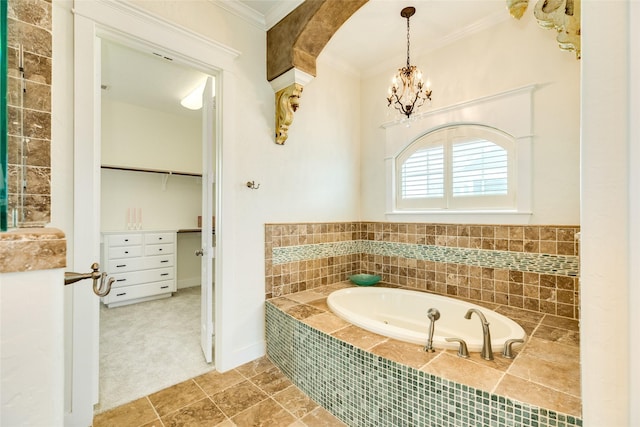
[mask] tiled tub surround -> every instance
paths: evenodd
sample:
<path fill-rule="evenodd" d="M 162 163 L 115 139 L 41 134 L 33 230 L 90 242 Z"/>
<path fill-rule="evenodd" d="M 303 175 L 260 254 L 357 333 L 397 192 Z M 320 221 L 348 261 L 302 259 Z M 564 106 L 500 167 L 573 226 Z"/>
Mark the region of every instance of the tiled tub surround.
<path fill-rule="evenodd" d="M 578 283 L 578 243 L 576 239 L 577 226 L 536 226 L 426 224 L 348 222 L 320 224 L 267 224 L 265 228 L 266 299 L 345 280 L 351 274 L 363 272 L 381 274 L 385 282 L 441 294 L 467 298 L 473 301 L 491 302 L 548 314 L 575 319 L 579 318 Z"/>
<path fill-rule="evenodd" d="M 466 360 L 456 356 L 456 351 L 439 350 L 434 353 L 425 353 L 420 345 L 405 343 L 369 332 L 348 323 L 331 313 L 326 304 L 326 298 L 331 292 L 352 285 L 343 282 L 268 300 L 266 304 L 267 355 L 305 393 L 350 426 L 575 426 L 582 425 L 581 416 L 579 352 L 579 337 L 577 321 L 491 303 L 480 303 L 515 320 L 527 331 L 528 339 L 524 347 L 516 348 L 516 359 L 504 359 L 496 348 L 494 361 L 485 361 L 475 352 Z"/>

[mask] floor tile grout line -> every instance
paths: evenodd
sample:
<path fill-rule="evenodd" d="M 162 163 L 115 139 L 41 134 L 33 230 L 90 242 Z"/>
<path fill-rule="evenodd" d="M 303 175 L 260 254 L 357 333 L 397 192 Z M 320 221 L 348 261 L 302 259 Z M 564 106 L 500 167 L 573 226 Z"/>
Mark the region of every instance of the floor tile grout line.
<path fill-rule="evenodd" d="M 273 367 L 265 370 L 252 376 L 248 379 L 251 383 L 267 395 L 267 398 L 245 409 L 234 416 L 238 415 L 267 400 L 271 400 L 277 405 L 283 409 L 288 413 L 294 418 L 294 422 L 298 421 L 302 422 L 300 417 L 298 417 L 290 411 L 287 408 L 274 398 L 275 395 L 279 394 L 292 387 L 295 387 L 299 390 L 286 376 L 284 376 L 290 383 L 290 385 L 283 389 L 277 392 L 270 394 L 262 387 L 254 382 L 251 378 L 254 378 L 262 373 L 269 371 L 271 369 L 275 368 L 278 372 L 283 373 L 275 364 Z M 320 406 L 314 400 L 310 398 L 316 405 L 316 408 Z"/>
<path fill-rule="evenodd" d="M 158 422 L 159 420 L 164 427 L 164 423 L 163 423 L 159 414 L 155 406 L 152 402 L 148 394 L 145 398 L 149 404 L 156 415 Z M 145 424 L 141 424 L 142 427 Z"/>
<path fill-rule="evenodd" d="M 306 426 L 306 423 L 303 422 L 302 419 L 314 411 L 318 408 L 322 408 L 322 406 L 317 402 L 301 390 L 291 381 L 290 386 L 278 392 L 271 396 L 272 399 L 281 406 L 293 416 L 296 420 L 301 422 L 302 424 Z M 300 417 L 297 416 L 276 399 L 273 397 L 282 393 L 286 390 L 291 389 L 289 388 L 294 388 L 303 393 L 309 400 L 315 404 L 314 408 Z"/>
<path fill-rule="evenodd" d="M 308 426 L 301 419 L 321 407 L 316 401 L 312 399 L 298 388 L 295 384 L 291 383 L 283 389 L 271 394 L 250 379 L 273 369 L 281 373 L 282 371 L 265 355 L 264 357 L 269 363 L 268 367 L 257 372 L 252 372 L 245 375 L 240 372 L 237 373 L 244 379 L 241 382 L 247 381 L 264 393 L 265 397 L 254 404 L 244 409 L 231 417 L 226 414 L 213 399 L 196 380 L 197 376 L 187 381 L 193 381 L 198 389 L 202 391 L 203 397 L 190 402 L 164 415 L 164 417 L 170 416 L 202 400 L 209 399 L 225 418 L 221 423 L 228 422 L 235 424 L 232 418 L 268 400 L 270 400 L 287 413 L 291 415 L 294 423 L 298 422 L 302 426 Z M 291 388 L 296 389 L 303 393 L 306 397 L 312 401 L 315 406 L 312 411 L 305 413 L 303 417 L 299 417 L 273 397 Z M 143 396 L 152 409 L 155 415 L 155 420 L 148 421 L 140 425 L 142 426 L 154 421 L 158 421 L 162 427 L 166 426 L 156 407 L 150 399 L 150 395 Z M 219 392 L 229 389 L 234 385 L 225 388 Z"/>
<path fill-rule="evenodd" d="M 196 380 L 197 377 L 192 379 L 196 385 L 204 394 L 206 399 L 210 399 L 209 400 L 220 412 L 220 413 L 224 415 L 225 419 L 231 421 L 231 420 L 218 404 L 213 400 L 212 395 L 211 395 L 204 390 Z M 231 387 L 231 386 L 227 387 L 226 387 L 223 391 Z"/>
<path fill-rule="evenodd" d="M 196 386 L 197 387 L 201 389 L 205 397 L 191 401 L 184 405 L 169 412 L 164 415 L 165 416 L 172 414 L 185 408 L 208 397 L 207 393 L 202 390 L 195 381 L 194 378 L 181 382 L 180 384 L 191 382 L 193 382 Z M 162 419 L 162 418 L 156 408 L 151 401 L 150 396 L 152 395 L 147 395 L 149 396 L 146 396 L 151 403 L 159 418 Z M 169 388 L 174 387 L 172 386 L 165 389 L 158 391 L 161 392 L 168 389 Z"/>
<path fill-rule="evenodd" d="M 267 396 L 263 399 L 259 401 L 254 404 L 247 407 L 237 413 L 232 416 L 234 417 L 229 417 L 231 421 L 235 423 L 233 420 L 233 418 L 249 410 L 250 409 L 271 398 L 269 395 L 265 395 Z"/>

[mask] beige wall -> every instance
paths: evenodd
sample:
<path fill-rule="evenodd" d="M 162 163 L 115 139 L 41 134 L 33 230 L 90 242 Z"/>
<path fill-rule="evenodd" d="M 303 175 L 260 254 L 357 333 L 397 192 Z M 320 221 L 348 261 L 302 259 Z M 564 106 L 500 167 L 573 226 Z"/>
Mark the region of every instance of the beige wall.
<path fill-rule="evenodd" d="M 364 78 L 360 87 L 368 89 L 360 94 L 357 78 L 319 65 L 319 77 L 305 89 L 301 110 L 297 113 L 292 133 L 285 148 L 273 145 L 273 94 L 264 77 L 264 31 L 216 9 L 208 2 L 170 2 L 140 2 L 142 6 L 242 51 L 238 64 L 237 81 L 238 111 L 233 111 L 237 125 L 237 161 L 228 166 L 235 169 L 235 196 L 245 257 L 230 269 L 238 272 L 236 294 L 228 303 L 252 314 L 238 321 L 236 348 L 261 340 L 263 292 L 263 237 L 261 224 L 268 221 L 343 220 L 359 217 L 364 220 L 381 219 L 384 209 L 382 162 L 383 143 L 378 125 L 386 120 L 383 99 L 373 88 L 379 87 L 384 95 L 390 73 Z M 544 176 L 537 186 L 535 222 L 578 223 L 577 195 L 573 189 L 578 186 L 577 133 L 570 124 L 578 120 L 577 63 L 571 55 L 555 50 L 552 32 L 534 36 L 542 31 L 530 22 L 507 21 L 502 26 L 524 29 L 526 40 L 507 34 L 480 37 L 472 46 L 457 49 L 457 58 L 474 57 L 467 69 L 452 66 L 444 51 L 425 62 L 425 70 L 433 81 L 434 99 L 446 105 L 537 81 L 545 84 L 539 96 L 545 101 L 535 119 L 541 135 L 553 133 L 559 138 L 545 138 L 536 154 L 536 176 Z M 631 408 L 627 390 L 618 387 L 629 375 L 629 363 L 611 363 L 611 352 L 592 350 L 616 348 L 626 362 L 630 360 L 629 349 L 615 346 L 630 336 L 629 320 L 623 315 L 634 276 L 628 278 L 626 266 L 612 277 L 609 256 L 627 259 L 629 241 L 615 239 L 629 231 L 625 215 L 629 192 L 606 189 L 595 179 L 584 190 L 584 197 L 593 197 L 592 204 L 618 212 L 611 218 L 597 209 L 583 226 L 583 248 L 591 248 L 591 274 L 583 279 L 585 287 L 598 287 L 604 274 L 615 287 L 602 287 L 603 294 L 585 294 L 583 316 L 590 321 L 590 334 L 583 334 L 583 369 L 591 379 L 585 383 L 585 424 L 628 425 L 627 413 L 638 417 L 638 407 Z M 595 69 L 596 74 L 584 82 L 583 101 L 599 107 L 584 117 L 594 125 L 584 131 L 593 131 L 601 124 L 603 133 L 594 132 L 588 145 L 602 148 L 600 136 L 613 133 L 620 147 L 629 147 L 628 136 L 615 134 L 619 123 L 608 124 L 601 119 L 601 112 L 615 112 L 617 117 L 627 117 L 626 85 L 612 99 L 607 92 L 612 80 L 608 53 L 622 62 L 614 64 L 621 69 L 628 66 L 626 48 L 633 33 L 619 25 L 627 20 L 628 2 L 584 2 L 585 46 L 592 42 L 591 61 L 581 62 L 586 71 Z M 52 165 L 52 222 L 67 232 L 72 229 L 72 101 L 69 95 L 73 89 L 71 2 L 60 0 L 52 4 L 58 14 L 53 37 L 57 47 L 54 63 L 53 107 L 54 111 Z M 596 172 L 584 172 L 594 178 L 627 168 L 629 160 L 614 158 L 600 166 L 598 156 L 593 156 Z M 500 76 L 485 71 L 490 63 L 498 63 L 511 70 L 511 75 L 503 83 Z M 252 178 L 267 184 L 259 192 L 248 192 L 241 183 Z M 336 88 L 348 90 L 337 108 L 330 100 Z M 474 70 L 475 76 L 464 84 L 453 77 Z M 362 215 L 356 202 L 360 177 L 362 181 Z M 349 130 L 335 140 L 327 128 Z M 545 44 L 534 48 L 527 42 L 542 37 Z M 611 312 L 620 313 L 604 325 L 599 322 Z M 347 168 L 335 180 L 331 174 L 334 168 Z M 610 224 L 617 224 L 623 230 L 609 234 Z M 567 117 L 566 123 L 551 119 L 555 116 Z M 359 122 L 362 117 L 360 130 L 348 125 Z M 345 161 L 335 164 L 331 160 L 342 156 Z M 317 159 L 312 154 L 330 152 Z M 634 230 L 638 219 L 631 218 Z M 309 209 L 299 207 L 307 201 Z M 563 90 L 552 94 L 553 87 Z M 364 149 L 359 156 L 360 140 Z M 600 234 L 594 240 L 592 230 Z"/>
<path fill-rule="evenodd" d="M 352 124 L 360 122 L 359 107 L 359 78 L 318 63 L 319 76 L 305 87 L 302 104 L 296 115 L 291 133 L 285 147 L 274 144 L 275 95 L 265 76 L 266 35 L 263 29 L 219 8 L 212 2 L 179 2 L 141 2 L 136 4 L 154 13 L 158 18 L 199 32 L 205 37 L 240 51 L 232 70 L 234 84 L 233 107 L 223 112 L 230 120 L 233 138 L 226 141 L 225 158 L 221 160 L 227 179 L 222 183 L 216 183 L 217 191 L 223 190 L 226 203 L 221 209 L 225 209 L 234 226 L 224 230 L 232 243 L 224 248 L 225 270 L 233 279 L 222 303 L 234 319 L 223 322 L 233 340 L 227 345 L 236 365 L 247 361 L 246 357 L 256 357 L 264 352 L 264 222 L 285 221 L 351 220 L 359 215 L 359 127 Z M 57 167 L 52 192 L 58 196 L 54 202 L 55 223 L 65 230 L 72 242 L 73 222 L 70 172 L 73 168 L 73 103 L 62 93 L 54 99 L 58 120 L 54 129 L 58 136 L 55 147 Z M 61 9 L 59 26 L 54 27 L 58 67 L 53 70 L 61 88 L 73 88 L 73 33 L 68 29 L 73 27 L 73 15 L 65 4 L 56 3 Z M 259 190 L 250 190 L 245 185 L 248 180 L 261 184 Z M 336 103 L 333 94 L 341 92 L 341 99 Z"/>
<path fill-rule="evenodd" d="M 532 13 L 528 13 L 520 21 L 508 19 L 491 28 L 472 34 L 434 51 L 412 55 L 416 63 L 431 82 L 434 100 L 427 111 L 442 108 L 534 84 L 540 86 L 534 91 L 533 136 L 533 213 L 527 222 L 533 224 L 579 224 L 579 207 L 580 63 L 573 54 L 559 50 L 554 39 L 556 33 L 538 28 Z M 361 172 L 361 220 L 385 221 L 385 187 L 384 162 L 385 132 L 379 125 L 394 120 L 384 99 L 391 78 L 400 64 L 390 64 L 385 72 L 363 76 L 361 106 L 362 163 Z M 447 222 L 467 223 L 465 216 L 450 217 Z M 419 52 L 419 40 L 414 40 L 411 47 Z M 420 221 L 431 222 L 427 215 Z"/>
<path fill-rule="evenodd" d="M 201 173 L 202 165 L 201 118 L 185 117 L 123 102 L 102 100 L 102 142 L 101 164 L 183 172 Z"/>

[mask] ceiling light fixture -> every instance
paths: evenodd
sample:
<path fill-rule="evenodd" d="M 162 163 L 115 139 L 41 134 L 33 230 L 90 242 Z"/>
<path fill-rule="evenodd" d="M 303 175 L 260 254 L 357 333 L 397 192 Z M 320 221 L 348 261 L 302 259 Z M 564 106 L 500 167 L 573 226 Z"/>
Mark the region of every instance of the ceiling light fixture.
<path fill-rule="evenodd" d="M 408 118 L 427 100 L 431 100 L 432 91 L 428 88 L 429 84 L 425 85 L 423 80 L 421 71 L 415 66 L 410 65 L 410 17 L 415 14 L 415 7 L 407 7 L 401 10 L 401 16 L 407 19 L 407 60 L 406 67 L 399 68 L 392 80 L 392 84 L 389 89 L 387 99 L 389 108 L 392 106 Z"/>
<path fill-rule="evenodd" d="M 192 91 L 185 97 L 180 101 L 181 105 L 186 108 L 192 110 L 198 110 L 202 108 L 202 102 L 203 94 L 206 82 L 206 79 L 200 84 Z M 214 88 L 215 91 L 215 85 Z"/>

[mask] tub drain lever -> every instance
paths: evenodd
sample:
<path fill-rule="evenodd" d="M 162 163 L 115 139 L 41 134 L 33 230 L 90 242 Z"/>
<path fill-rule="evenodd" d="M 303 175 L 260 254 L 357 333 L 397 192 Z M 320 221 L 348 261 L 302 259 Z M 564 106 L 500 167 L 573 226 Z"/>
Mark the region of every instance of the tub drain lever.
<path fill-rule="evenodd" d="M 430 308 L 427 313 L 427 316 L 430 321 L 428 340 L 426 345 L 423 349 L 427 352 L 435 352 L 435 349 L 433 347 L 433 339 L 435 322 L 440 318 L 440 312 L 434 308 Z"/>
<path fill-rule="evenodd" d="M 458 338 L 446 338 L 444 339 L 448 342 L 457 342 L 460 344 L 459 346 L 457 355 L 462 358 L 469 358 L 469 355 L 467 346 L 466 342 L 462 339 Z"/>

